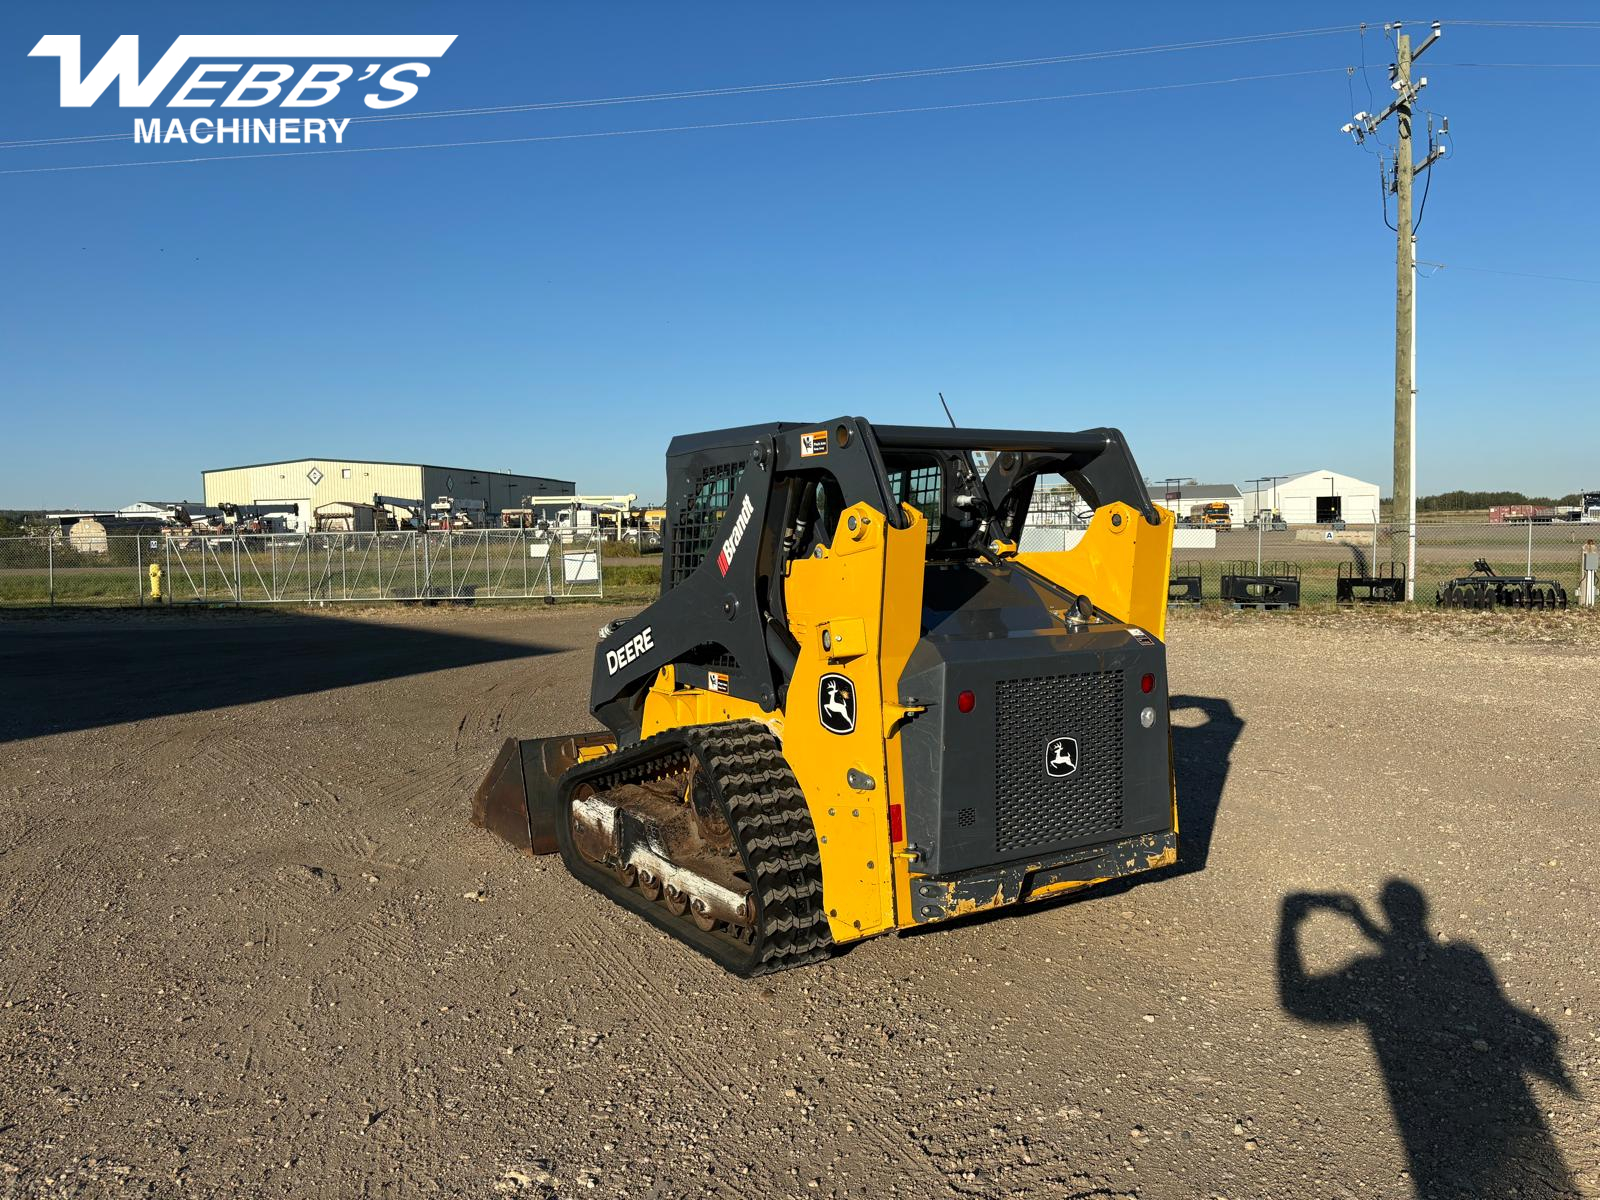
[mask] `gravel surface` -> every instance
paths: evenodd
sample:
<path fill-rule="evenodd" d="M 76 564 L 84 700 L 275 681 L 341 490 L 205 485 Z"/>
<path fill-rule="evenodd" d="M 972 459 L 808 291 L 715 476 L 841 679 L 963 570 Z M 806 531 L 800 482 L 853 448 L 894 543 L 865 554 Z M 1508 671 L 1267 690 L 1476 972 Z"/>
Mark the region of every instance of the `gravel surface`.
<path fill-rule="evenodd" d="M 1016 915 L 866 943 L 822 966 L 741 984 L 575 883 L 554 860 L 525 858 L 467 823 L 468 798 L 501 739 L 584 728 L 594 631 L 613 609 L 93 616 L 0 622 L 0 1196 L 935 1196 L 1230 1197 L 1600 1195 L 1600 966 L 1596 863 L 1600 625 L 1589 616 L 1181 614 L 1170 637 L 1184 848 L 1172 873 Z"/>

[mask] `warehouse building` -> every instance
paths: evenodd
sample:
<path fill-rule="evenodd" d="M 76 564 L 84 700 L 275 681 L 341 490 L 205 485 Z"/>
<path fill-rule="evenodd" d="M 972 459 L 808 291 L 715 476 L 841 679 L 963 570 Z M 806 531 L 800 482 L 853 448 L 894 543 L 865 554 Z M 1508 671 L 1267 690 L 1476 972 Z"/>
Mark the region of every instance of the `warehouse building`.
<path fill-rule="evenodd" d="M 494 471 L 416 464 L 343 459 L 308 458 L 203 471 L 204 504 L 213 509 L 223 504 L 293 506 L 295 515 L 292 525 L 297 531 L 310 529 L 317 508 L 331 504 L 373 505 L 375 496 L 398 502 L 415 501 L 425 513 L 428 505 L 444 496 L 459 502 L 481 502 L 492 521 L 505 509 L 522 507 L 523 498 L 532 495 L 572 495 L 575 491 L 575 481 Z"/>
<path fill-rule="evenodd" d="M 1379 518 L 1380 486 L 1330 470 L 1318 470 L 1252 482 L 1256 488 L 1243 494 L 1244 518 L 1248 519 L 1260 510 L 1277 510 L 1289 525 L 1329 524 L 1336 520 L 1352 524 L 1375 524 Z"/>

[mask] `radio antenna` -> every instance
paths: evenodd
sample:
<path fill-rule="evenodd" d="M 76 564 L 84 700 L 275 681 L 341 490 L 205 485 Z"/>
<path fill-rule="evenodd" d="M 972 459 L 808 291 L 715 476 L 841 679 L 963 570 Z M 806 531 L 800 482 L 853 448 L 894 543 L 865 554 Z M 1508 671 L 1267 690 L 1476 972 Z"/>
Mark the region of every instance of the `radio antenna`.
<path fill-rule="evenodd" d="M 952 428 L 958 427 L 954 419 L 950 409 L 943 395 L 942 390 L 938 394 L 941 404 Z"/>

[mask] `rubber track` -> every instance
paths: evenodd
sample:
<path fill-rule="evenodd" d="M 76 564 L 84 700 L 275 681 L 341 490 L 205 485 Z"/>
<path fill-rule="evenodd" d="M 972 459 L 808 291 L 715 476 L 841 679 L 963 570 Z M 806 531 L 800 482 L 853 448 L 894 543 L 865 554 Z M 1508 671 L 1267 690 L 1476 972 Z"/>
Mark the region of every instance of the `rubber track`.
<path fill-rule="evenodd" d="M 819 850 L 809 808 L 773 734 L 760 722 L 742 721 L 672 730 L 565 773 L 560 784 L 562 812 L 557 823 L 563 857 L 574 876 L 745 978 L 825 960 L 831 954 L 832 940 L 824 904 Z M 688 917 L 677 917 L 576 853 L 571 843 L 569 808 L 572 789 L 586 783 L 602 793 L 613 787 L 675 775 L 697 764 L 703 770 L 725 814 L 756 899 L 755 937 L 748 944 L 719 931 L 700 931 Z"/>

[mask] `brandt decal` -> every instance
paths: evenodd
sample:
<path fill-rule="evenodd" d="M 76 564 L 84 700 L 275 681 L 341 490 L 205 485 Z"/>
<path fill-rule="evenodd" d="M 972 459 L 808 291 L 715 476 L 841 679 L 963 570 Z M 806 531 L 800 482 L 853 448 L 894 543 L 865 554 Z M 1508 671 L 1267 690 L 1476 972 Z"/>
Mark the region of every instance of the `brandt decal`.
<path fill-rule="evenodd" d="M 717 560 L 721 573 L 726 576 L 736 553 L 748 528 L 753 512 L 753 506 L 748 493 L 742 497 L 740 510 L 729 536 L 724 542 Z"/>

